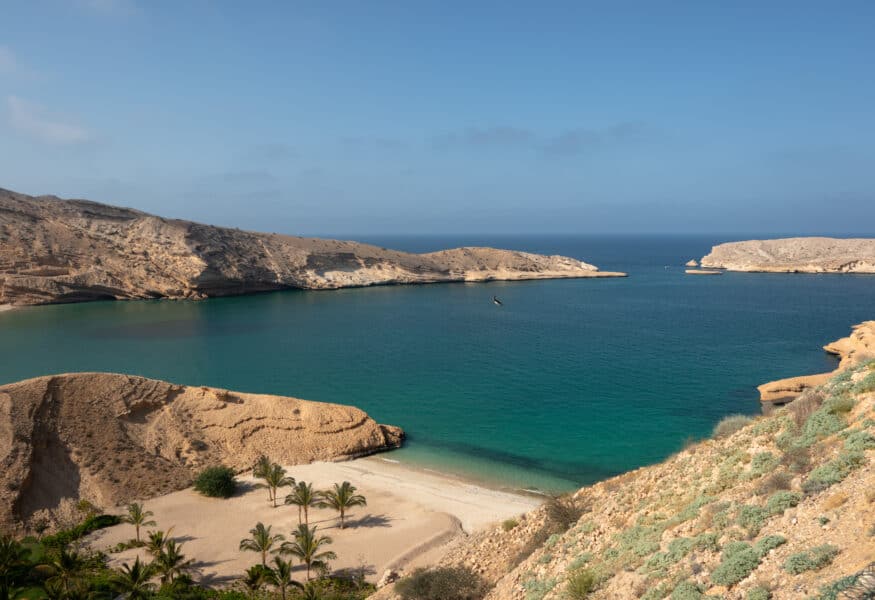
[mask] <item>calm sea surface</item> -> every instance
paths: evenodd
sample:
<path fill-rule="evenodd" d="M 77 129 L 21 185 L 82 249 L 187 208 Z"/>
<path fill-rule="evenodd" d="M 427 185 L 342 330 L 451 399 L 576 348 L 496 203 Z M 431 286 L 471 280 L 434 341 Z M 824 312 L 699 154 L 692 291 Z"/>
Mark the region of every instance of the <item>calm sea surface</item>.
<path fill-rule="evenodd" d="M 385 457 L 430 468 L 454 472 L 505 486 L 565 490 L 661 459 L 680 448 L 687 438 L 705 436 L 722 415 L 760 411 L 755 386 L 771 379 L 832 369 L 836 361 L 821 350 L 820 345 L 848 334 L 851 325 L 875 317 L 875 276 L 732 274 L 714 277 L 684 276 L 682 264 L 705 253 L 723 239 L 691 237 L 469 237 L 373 238 L 364 241 L 411 251 L 426 251 L 458 245 L 488 245 L 578 257 L 607 270 L 629 271 L 630 278 L 620 279 L 382 287 L 324 292 L 287 292 L 195 302 L 147 301 L 51 306 L 0 313 L 0 382 L 69 371 L 116 371 L 193 384 L 351 404 L 363 408 L 380 422 L 400 425 L 410 434 L 407 447 Z M 503 308 L 492 305 L 494 293 L 504 301 Z"/>

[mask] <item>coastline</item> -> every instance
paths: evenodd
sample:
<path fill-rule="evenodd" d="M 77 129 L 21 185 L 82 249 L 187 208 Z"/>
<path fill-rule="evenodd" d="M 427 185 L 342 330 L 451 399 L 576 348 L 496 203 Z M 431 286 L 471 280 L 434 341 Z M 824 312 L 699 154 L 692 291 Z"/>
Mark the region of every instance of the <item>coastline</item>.
<path fill-rule="evenodd" d="M 491 489 L 446 474 L 422 470 L 376 456 L 341 462 L 317 462 L 287 467 L 288 473 L 299 481 L 312 482 L 317 489 L 329 488 L 335 483 L 349 481 L 367 498 L 368 506 L 351 510 L 345 530 L 338 527 L 335 513 L 328 509 L 310 509 L 310 522 L 335 540 L 331 548 L 339 557 L 331 564 L 334 571 L 367 566 L 369 580 L 376 581 L 387 570 L 406 570 L 435 562 L 443 556 L 450 542 L 504 520 L 527 513 L 541 504 L 540 498 Z M 174 536 L 184 542 L 186 555 L 197 559 L 201 577 L 213 585 L 222 585 L 240 577 L 245 569 L 257 562 L 257 555 L 238 550 L 239 542 L 258 521 L 273 526 L 274 531 L 287 535 L 297 524 L 297 510 L 290 506 L 272 507 L 251 475 L 239 476 L 239 492 L 227 500 L 208 499 L 196 494 L 191 488 L 146 500 L 145 504 L 154 514 L 160 530 L 173 526 Z M 130 539 L 132 532 L 129 525 L 120 525 L 95 533 L 88 542 L 95 549 L 105 549 Z M 132 561 L 140 550 L 127 550 L 110 556 L 113 566 Z"/>
<path fill-rule="evenodd" d="M 15 306 L 8 304 L 0 304 L 0 312 L 3 312 L 12 310 L 16 307 Z"/>

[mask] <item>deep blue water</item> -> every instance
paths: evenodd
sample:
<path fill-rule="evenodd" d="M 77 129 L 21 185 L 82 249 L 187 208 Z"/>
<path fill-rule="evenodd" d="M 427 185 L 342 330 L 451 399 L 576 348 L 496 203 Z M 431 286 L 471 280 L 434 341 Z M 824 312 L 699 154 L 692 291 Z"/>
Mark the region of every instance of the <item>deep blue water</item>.
<path fill-rule="evenodd" d="M 408 446 L 389 457 L 516 487 L 566 489 L 664 458 L 690 437 L 705 436 L 722 415 L 760 411 L 755 385 L 777 378 L 832 369 L 836 362 L 819 347 L 848 333 L 852 324 L 875 317 L 875 276 L 833 275 L 727 274 L 715 277 L 684 276 L 682 264 L 724 239 L 705 237 L 470 237 L 380 238 L 362 240 L 410 251 L 427 251 L 458 245 L 488 245 L 578 257 L 607 270 L 629 271 L 630 278 L 384 287 L 323 292 L 287 292 L 195 302 L 112 302 L 33 308 L 0 313 L 0 383 L 56 372 L 95 370 L 125 372 L 185 383 L 359 405 L 379 421 L 403 426 L 410 436 Z M 502 308 L 491 304 L 493 293 L 505 301 Z"/>

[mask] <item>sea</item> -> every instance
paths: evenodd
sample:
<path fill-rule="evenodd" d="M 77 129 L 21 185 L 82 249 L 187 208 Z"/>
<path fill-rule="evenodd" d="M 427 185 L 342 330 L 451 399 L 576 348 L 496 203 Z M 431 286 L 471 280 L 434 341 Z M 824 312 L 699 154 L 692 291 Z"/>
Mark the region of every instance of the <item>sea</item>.
<path fill-rule="evenodd" d="M 706 254 L 713 244 L 749 236 L 373 236 L 360 241 L 418 253 L 456 246 L 484 245 L 576 257 L 605 269 L 628 272 L 628 278 L 390 286 L 328 291 L 289 291 L 198 301 L 103 302 L 39 307 L 0 312 L 0 384 L 47 374 L 80 371 L 124 372 L 186 384 L 289 396 L 358 406 L 382 423 L 401 426 L 408 434 L 405 447 L 379 456 L 420 468 L 449 473 L 497 487 L 555 493 L 570 490 L 667 457 L 689 441 L 707 437 L 722 416 L 761 412 L 756 385 L 778 378 L 832 370 L 838 362 L 821 345 L 849 334 L 852 325 L 875 317 L 875 276 L 729 273 L 719 276 L 685 276 L 683 263 Z"/>

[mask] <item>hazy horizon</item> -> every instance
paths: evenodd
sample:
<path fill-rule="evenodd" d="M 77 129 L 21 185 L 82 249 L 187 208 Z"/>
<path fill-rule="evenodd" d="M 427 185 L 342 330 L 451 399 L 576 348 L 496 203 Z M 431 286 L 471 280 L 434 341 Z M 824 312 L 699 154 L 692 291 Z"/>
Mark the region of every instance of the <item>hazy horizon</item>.
<path fill-rule="evenodd" d="M 255 8 L 230 2 L 147 2 L 140 0 L 37 0 L 5 6 L 0 50 L 0 186 L 28 194 L 91 199 L 166 216 L 252 230 L 330 236 L 554 234 L 712 234 L 865 235 L 875 212 L 875 81 L 869 75 L 875 50 L 871 27 L 875 4 L 849 1 L 840 7 L 804 2 L 657 5 L 642 2 L 608 5 L 556 2 L 534 6 L 520 3 L 264 3 Z"/>

